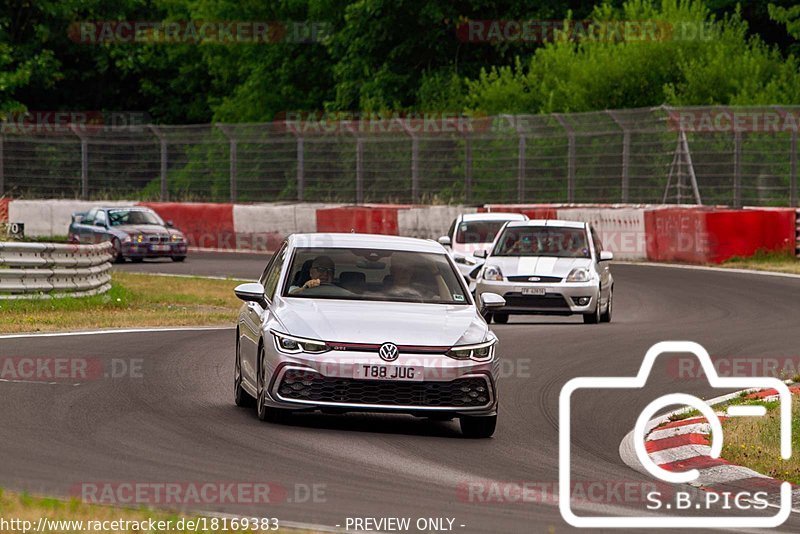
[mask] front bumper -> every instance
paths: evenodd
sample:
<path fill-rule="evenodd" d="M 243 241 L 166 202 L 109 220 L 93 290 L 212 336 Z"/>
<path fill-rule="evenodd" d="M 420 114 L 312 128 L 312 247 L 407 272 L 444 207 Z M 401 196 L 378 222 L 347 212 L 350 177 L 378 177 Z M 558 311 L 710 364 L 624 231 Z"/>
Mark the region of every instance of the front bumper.
<path fill-rule="evenodd" d="M 129 258 L 133 257 L 146 258 L 171 257 L 187 256 L 187 244 L 183 242 L 160 243 L 156 244 L 150 243 L 124 243 L 122 246 L 122 253 L 124 257 Z"/>
<path fill-rule="evenodd" d="M 499 364 L 496 354 L 492 361 L 482 362 L 456 360 L 441 354 L 402 354 L 393 362 L 386 362 L 380 359 L 377 352 L 345 351 L 332 351 L 319 355 L 289 355 L 279 352 L 272 343 L 266 343 L 268 385 L 267 390 L 267 404 L 272 407 L 296 410 L 317 410 L 339 412 L 359 411 L 407 413 L 418 415 L 444 414 L 449 415 L 493 415 L 497 413 L 497 380 Z M 422 373 L 422 381 L 374 380 L 354 378 L 355 368 L 364 365 L 379 365 L 393 368 L 414 368 L 416 373 Z"/>
<path fill-rule="evenodd" d="M 577 283 L 530 283 L 524 282 L 490 281 L 480 279 L 477 284 L 476 291 L 479 298 L 482 293 L 490 292 L 498 294 L 506 298 L 506 306 L 491 309 L 494 312 L 524 314 L 566 315 L 594 313 L 598 304 L 599 294 L 599 285 L 597 281 Z M 539 288 L 545 291 L 545 295 L 525 295 L 521 292 L 526 288 Z M 589 297 L 588 303 L 583 305 L 579 304 L 578 299 Z"/>

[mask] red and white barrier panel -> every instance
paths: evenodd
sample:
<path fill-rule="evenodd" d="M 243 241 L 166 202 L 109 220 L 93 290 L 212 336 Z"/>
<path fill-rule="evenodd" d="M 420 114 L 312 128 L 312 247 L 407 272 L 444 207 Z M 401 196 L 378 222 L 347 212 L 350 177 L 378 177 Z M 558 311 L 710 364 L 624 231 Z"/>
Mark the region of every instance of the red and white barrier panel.
<path fill-rule="evenodd" d="M 735 210 L 719 208 L 659 208 L 645 211 L 645 230 L 647 237 L 647 259 L 651 261 L 672 261 L 690 263 L 720 263 L 736 256 L 747 257 L 760 251 L 792 254 L 795 248 L 796 214 L 794 209 L 757 209 Z"/>
<path fill-rule="evenodd" d="M 3 221 L 3 207 L 7 206 L 8 222 L 24 222 L 26 235 L 37 236 L 65 235 L 73 212 L 87 210 L 97 205 L 125 206 L 136 205 L 149 206 L 186 233 L 190 246 L 198 249 L 273 251 L 287 234 L 315 232 L 349 232 L 407 236 L 434 239 L 446 233 L 452 222 L 460 213 L 498 211 L 523 213 L 533 219 L 557 219 L 590 222 L 597 231 L 606 249 L 612 251 L 618 259 L 704 263 L 718 263 L 735 256 L 749 256 L 760 250 L 793 253 L 797 243 L 798 216 L 794 208 L 756 208 L 741 210 L 687 206 L 609 205 L 487 205 L 481 208 L 457 206 L 366 205 L 352 206 L 329 204 L 268 204 L 236 205 L 225 203 L 97 202 L 62 200 L 0 200 L 0 221 Z"/>
<path fill-rule="evenodd" d="M 4 197 L 5 198 L 0 198 L 0 223 L 7 223 L 9 220 L 8 214 L 9 204 L 9 199 Z"/>

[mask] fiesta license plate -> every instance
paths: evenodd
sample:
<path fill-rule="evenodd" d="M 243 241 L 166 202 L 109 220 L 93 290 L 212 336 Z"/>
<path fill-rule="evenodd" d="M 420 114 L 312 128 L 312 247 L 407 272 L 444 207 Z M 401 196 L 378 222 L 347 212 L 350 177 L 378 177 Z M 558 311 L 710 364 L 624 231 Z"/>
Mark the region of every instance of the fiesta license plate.
<path fill-rule="evenodd" d="M 375 380 L 418 381 L 423 381 L 424 377 L 423 369 L 409 366 L 392 366 L 365 364 L 359 364 L 354 367 L 353 379 Z"/>
<path fill-rule="evenodd" d="M 155 252 L 165 252 L 170 251 L 170 245 L 164 244 L 154 244 L 156 245 L 151 245 L 151 250 Z"/>
<path fill-rule="evenodd" d="M 522 288 L 522 294 L 525 295 L 543 296 L 547 293 L 546 292 L 545 288 L 532 287 L 530 288 Z"/>

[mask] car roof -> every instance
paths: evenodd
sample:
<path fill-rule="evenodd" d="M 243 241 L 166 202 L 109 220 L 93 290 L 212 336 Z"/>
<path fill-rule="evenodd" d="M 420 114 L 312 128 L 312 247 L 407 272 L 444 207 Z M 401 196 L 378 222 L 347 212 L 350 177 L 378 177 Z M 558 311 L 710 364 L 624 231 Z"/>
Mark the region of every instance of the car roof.
<path fill-rule="evenodd" d="M 446 254 L 446 250 L 438 242 L 431 240 L 394 236 L 374 234 L 346 233 L 309 233 L 305 234 L 293 234 L 288 239 L 290 245 L 294 247 L 313 248 L 367 248 L 418 252 L 439 253 Z"/>
<path fill-rule="evenodd" d="M 97 209 L 106 210 L 126 210 L 137 211 L 135 210 L 142 211 L 153 211 L 152 209 L 146 206 L 109 206 L 107 207 L 100 207 Z"/>
<path fill-rule="evenodd" d="M 485 212 L 481 213 L 462 214 L 462 221 L 470 222 L 473 221 L 523 221 L 528 219 L 526 215 L 520 213 L 500 212 Z"/>
<path fill-rule="evenodd" d="M 542 227 L 540 226 L 553 227 L 580 228 L 586 228 L 587 223 L 580 221 L 575 221 L 551 219 L 534 219 L 534 220 L 510 222 L 507 227 Z"/>

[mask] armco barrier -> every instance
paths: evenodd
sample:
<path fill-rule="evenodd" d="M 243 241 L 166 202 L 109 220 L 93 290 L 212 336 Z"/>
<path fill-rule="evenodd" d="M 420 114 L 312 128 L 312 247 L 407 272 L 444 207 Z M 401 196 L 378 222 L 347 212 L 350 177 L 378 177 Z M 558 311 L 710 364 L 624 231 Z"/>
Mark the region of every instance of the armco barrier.
<path fill-rule="evenodd" d="M 226 250 L 236 250 L 237 246 L 235 232 L 232 204 L 200 203 L 160 203 L 145 202 L 138 205 L 149 207 L 155 211 L 166 221 L 170 221 L 185 234 L 190 247 L 219 249 Z"/>
<path fill-rule="evenodd" d="M 108 242 L 96 245 L 74 245 L 43 243 L 0 242 L 0 299 L 41 298 L 48 298 L 60 296 L 87 296 L 102 293 L 110 289 L 110 275 L 112 255 L 112 245 Z"/>
<path fill-rule="evenodd" d="M 749 209 L 745 210 L 690 208 L 662 208 L 645 211 L 645 230 L 647 237 L 647 258 L 652 261 L 673 261 L 691 263 L 720 263 L 736 256 L 748 257 L 760 251 L 791 253 L 795 245 L 796 235 L 796 215 L 792 209 L 770 210 Z"/>

